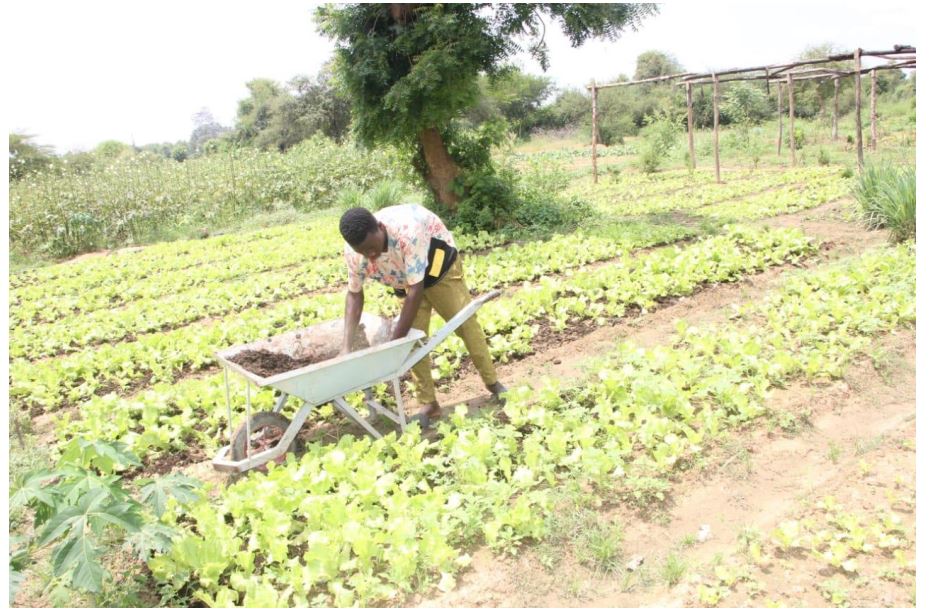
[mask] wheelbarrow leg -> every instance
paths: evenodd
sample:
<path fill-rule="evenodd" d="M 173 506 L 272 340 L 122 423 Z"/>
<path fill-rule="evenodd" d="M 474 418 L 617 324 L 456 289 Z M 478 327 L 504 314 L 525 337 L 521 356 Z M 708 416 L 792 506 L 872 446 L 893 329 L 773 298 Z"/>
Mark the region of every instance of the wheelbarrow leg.
<path fill-rule="evenodd" d="M 379 416 L 378 411 L 373 407 L 376 402 L 374 392 L 372 387 L 370 388 L 364 389 L 365 403 L 368 409 L 367 422 L 373 422 Z"/>
<path fill-rule="evenodd" d="M 401 429 L 405 429 L 407 423 L 404 404 L 401 392 L 400 379 L 395 377 L 393 380 L 394 393 L 397 407 L 398 421 Z"/>
<path fill-rule="evenodd" d="M 281 393 L 277 398 L 272 412 L 276 413 L 280 413 L 283 409 L 289 396 L 285 393 Z"/>
<path fill-rule="evenodd" d="M 345 401 L 343 397 L 338 397 L 332 401 L 334 407 L 346 415 L 357 423 L 367 431 L 372 436 L 377 440 L 383 436 L 370 423 L 361 416 Z"/>

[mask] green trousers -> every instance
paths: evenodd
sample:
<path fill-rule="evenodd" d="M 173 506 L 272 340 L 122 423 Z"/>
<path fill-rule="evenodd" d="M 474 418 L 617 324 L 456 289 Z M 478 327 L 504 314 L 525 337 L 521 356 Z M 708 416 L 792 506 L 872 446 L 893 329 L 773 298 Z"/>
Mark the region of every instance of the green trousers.
<path fill-rule="evenodd" d="M 429 335 L 428 329 L 433 308 L 447 322 L 471 301 L 471 296 L 463 278 L 461 258 L 460 254 L 443 278 L 430 288 L 424 289 L 422 299 L 411 328 L 419 329 Z M 491 385 L 498 381 L 486 338 L 475 314 L 455 331 L 464 342 L 469 354 L 485 385 Z M 436 401 L 435 388 L 431 373 L 431 361 L 428 355 L 412 368 L 417 394 L 417 399 L 420 404 L 426 404 Z"/>

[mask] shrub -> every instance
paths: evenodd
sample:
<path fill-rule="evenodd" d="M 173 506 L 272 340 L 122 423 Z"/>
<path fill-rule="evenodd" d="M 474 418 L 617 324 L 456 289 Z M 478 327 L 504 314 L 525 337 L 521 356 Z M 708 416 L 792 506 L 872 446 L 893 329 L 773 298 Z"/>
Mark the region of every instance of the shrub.
<path fill-rule="evenodd" d="M 513 220 L 515 211 L 519 204 L 515 189 L 516 177 L 511 170 L 502 170 L 499 174 L 488 168 L 464 172 L 455 180 L 454 191 L 460 198 L 456 220 L 459 226 L 471 232 L 482 230 L 492 231 L 502 228 Z"/>
<path fill-rule="evenodd" d="M 675 117 L 660 113 L 651 118 L 644 132 L 644 140 L 639 153 L 637 164 L 642 172 L 649 174 L 659 171 L 663 162 L 670 154 L 681 132 L 681 124 Z"/>
<path fill-rule="evenodd" d="M 804 147 L 806 140 L 806 136 L 804 130 L 797 126 L 794 130 L 794 146 L 796 150 L 800 150 Z"/>
<path fill-rule="evenodd" d="M 866 166 L 856 179 L 853 188 L 853 193 L 858 201 L 861 216 L 867 226 L 872 229 L 889 228 L 892 240 L 900 242 L 915 237 L 915 206 L 916 196 L 915 167 L 909 166 L 898 167 L 888 164 L 882 164 L 875 166 Z"/>
<path fill-rule="evenodd" d="M 580 199 L 561 197 L 571 178 L 571 174 L 557 161 L 541 161 L 533 163 L 522 175 L 510 166 L 489 167 L 480 171 L 463 173 L 456 181 L 455 191 L 462 197 L 455 221 L 462 228 L 472 232 L 482 230 L 492 231 L 507 228 L 548 231 L 576 226 L 593 212 L 589 204 Z"/>
<path fill-rule="evenodd" d="M 828 166 L 831 161 L 830 155 L 825 148 L 820 148 L 817 157 L 817 161 L 820 166 Z"/>

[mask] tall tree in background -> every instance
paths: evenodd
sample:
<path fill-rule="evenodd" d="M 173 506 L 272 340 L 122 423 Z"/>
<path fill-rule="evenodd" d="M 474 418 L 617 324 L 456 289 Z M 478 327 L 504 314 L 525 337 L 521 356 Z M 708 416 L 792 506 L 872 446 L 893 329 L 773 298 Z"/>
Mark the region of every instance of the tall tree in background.
<path fill-rule="evenodd" d="M 289 83 L 289 88 L 295 95 L 298 114 L 304 121 L 310 134 L 321 133 L 335 141 L 339 141 L 347 134 L 351 121 L 351 102 L 337 86 L 333 63 L 328 63 L 319 73 L 315 79 L 301 75 L 293 78 Z"/>
<path fill-rule="evenodd" d="M 202 155 L 204 148 L 204 144 L 209 141 L 220 137 L 231 130 L 226 128 L 216 121 L 214 117 L 208 109 L 204 107 L 192 116 L 194 127 L 189 140 L 188 151 L 191 155 L 195 156 Z"/>
<path fill-rule="evenodd" d="M 249 97 L 239 101 L 236 124 L 236 141 L 264 149 L 276 149 L 282 152 L 316 133 L 321 133 L 338 142 L 346 134 L 350 120 L 350 103 L 334 85 L 331 70 L 327 65 L 315 79 L 304 75 L 295 76 L 285 86 L 268 79 L 255 79 L 247 83 Z"/>
<path fill-rule="evenodd" d="M 565 3 L 495 4 L 393 4 L 329 5 L 318 9 L 315 17 L 322 31 L 337 42 L 338 69 L 352 100 L 354 127 L 359 138 L 366 144 L 387 143 L 417 146 L 423 164 L 417 165 L 439 202 L 455 210 L 459 199 L 451 187 L 460 170 L 442 134 L 453 120 L 476 102 L 479 94 L 479 72 L 496 81 L 509 67 L 509 58 L 524 48 L 538 60 L 544 71 L 548 65 L 548 53 L 544 40 L 545 18 L 558 20 L 574 48 L 593 37 L 615 39 L 627 26 L 636 29 L 643 19 L 658 12 L 655 4 L 577 4 Z"/>
<path fill-rule="evenodd" d="M 640 80 L 682 73 L 684 70 L 675 57 L 662 51 L 654 50 L 650 50 L 640 54 L 637 59 L 633 80 Z"/>
<path fill-rule="evenodd" d="M 282 105 L 280 100 L 284 93 L 282 87 L 274 81 L 269 79 L 253 79 L 246 84 L 250 96 L 239 101 L 235 128 L 238 141 L 249 143 L 256 139 L 261 132 L 267 129 L 270 125 L 276 109 Z"/>

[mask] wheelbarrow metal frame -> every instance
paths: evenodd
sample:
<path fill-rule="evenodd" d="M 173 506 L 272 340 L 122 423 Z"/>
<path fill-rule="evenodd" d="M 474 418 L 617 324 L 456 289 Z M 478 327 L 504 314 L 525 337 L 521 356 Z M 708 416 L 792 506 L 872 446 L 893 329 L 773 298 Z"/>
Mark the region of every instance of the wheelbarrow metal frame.
<path fill-rule="evenodd" d="M 240 351 L 256 344 L 240 344 L 215 353 L 225 370 L 226 394 L 229 424 L 232 416 L 228 378 L 228 369 L 247 379 L 247 458 L 239 461 L 230 460 L 232 443 L 221 448 L 211 462 L 216 470 L 228 473 L 244 472 L 263 465 L 284 454 L 301 429 L 313 408 L 328 402 L 375 438 L 383 436 L 371 423 L 380 414 L 396 422 L 402 430 L 407 423 L 399 379 L 477 312 L 482 305 L 499 295 L 501 291 L 492 291 L 473 300 L 419 347 L 415 347 L 417 342 L 425 337 L 425 332 L 412 328 L 407 336 L 287 372 L 263 378 L 229 360 Z M 289 396 L 297 397 L 304 402 L 292 419 L 289 426 L 276 446 L 256 454 L 250 454 L 250 383 L 262 388 L 269 387 L 280 392 L 274 406 L 273 412 L 281 412 Z M 393 383 L 396 412 L 391 411 L 371 397 L 370 388 L 387 380 Z M 345 384 L 341 384 L 340 379 L 364 370 L 363 365 L 356 368 L 354 364 L 380 365 L 380 357 L 396 358 L 399 362 L 396 367 L 379 369 L 377 377 L 352 378 Z M 365 404 L 369 411 L 368 418 L 363 417 L 344 399 L 345 395 L 364 390 L 366 395 Z M 335 376 L 337 382 L 331 382 L 324 396 L 315 394 L 310 386 L 324 374 Z"/>

